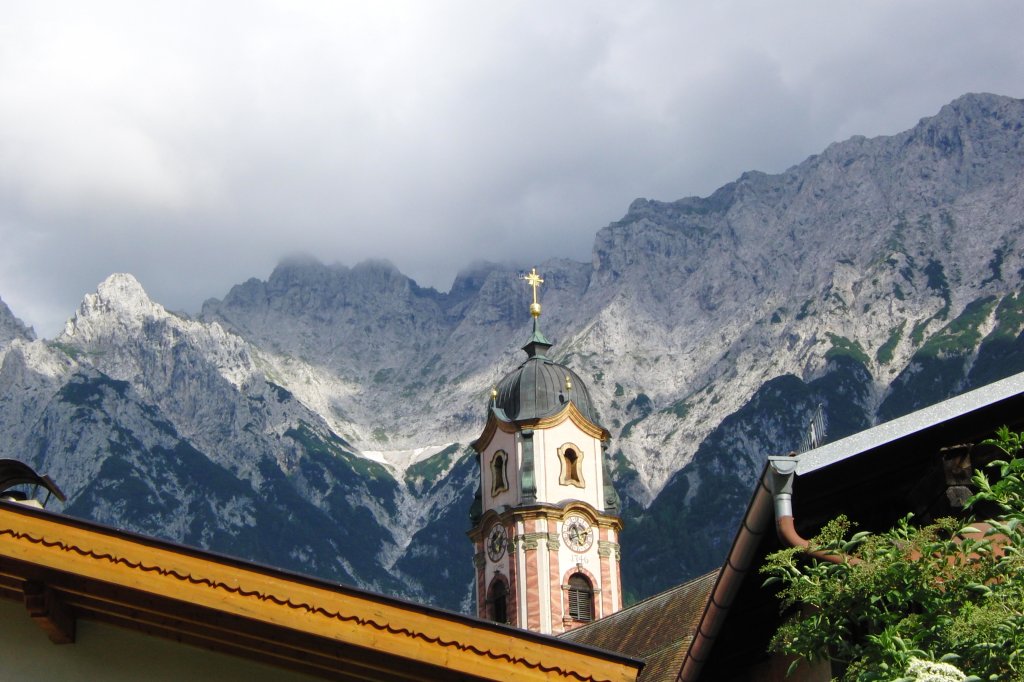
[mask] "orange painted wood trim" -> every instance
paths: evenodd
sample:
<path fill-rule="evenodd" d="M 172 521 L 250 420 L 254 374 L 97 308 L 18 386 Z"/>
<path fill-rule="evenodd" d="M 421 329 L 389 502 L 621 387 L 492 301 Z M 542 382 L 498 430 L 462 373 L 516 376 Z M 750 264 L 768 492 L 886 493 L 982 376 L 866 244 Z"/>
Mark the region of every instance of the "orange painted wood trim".
<path fill-rule="evenodd" d="M 61 522 L 59 518 L 24 514 L 0 507 L 0 553 L 21 561 L 189 603 L 275 625 L 490 679 L 513 680 L 542 679 L 551 676 L 563 679 L 624 681 L 636 679 L 637 669 L 624 662 L 612 661 L 532 640 L 518 640 L 507 633 L 480 628 L 432 614 L 275 575 L 153 545 L 119 535 Z"/>

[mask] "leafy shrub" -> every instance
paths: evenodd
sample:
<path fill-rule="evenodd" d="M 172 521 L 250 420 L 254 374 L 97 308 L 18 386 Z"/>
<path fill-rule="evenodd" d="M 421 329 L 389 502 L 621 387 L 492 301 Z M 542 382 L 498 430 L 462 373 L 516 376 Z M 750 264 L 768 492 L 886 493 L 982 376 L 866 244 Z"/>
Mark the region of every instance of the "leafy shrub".
<path fill-rule="evenodd" d="M 843 516 L 831 521 L 813 541 L 815 547 L 847 557 L 843 563 L 813 562 L 797 547 L 770 554 L 761 572 L 770 575 L 765 584 L 778 583 L 784 610 L 800 609 L 778 629 L 771 646 L 774 651 L 798 657 L 791 670 L 801 661 L 831 660 L 841 680 L 869 681 L 952 680 L 1024 680 L 1024 494 L 1024 458 L 1016 458 L 1024 445 L 1024 438 L 1003 428 L 988 443 L 996 445 L 1008 456 L 989 465 L 997 472 L 994 484 L 979 470 L 973 479 L 978 491 L 969 504 L 981 501 L 994 504 L 1000 511 L 987 533 L 973 527 L 974 520 L 943 519 L 923 527 L 914 527 L 909 516 L 883 534 L 861 532 L 848 536 L 852 525 Z M 970 676 L 956 677 L 960 669 Z"/>

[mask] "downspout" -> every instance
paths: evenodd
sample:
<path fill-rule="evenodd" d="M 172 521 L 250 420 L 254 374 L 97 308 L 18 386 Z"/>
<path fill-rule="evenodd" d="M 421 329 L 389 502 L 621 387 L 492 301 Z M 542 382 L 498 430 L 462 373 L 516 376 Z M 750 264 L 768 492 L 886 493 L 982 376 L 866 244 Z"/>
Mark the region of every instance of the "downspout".
<path fill-rule="evenodd" d="M 836 564 L 856 564 L 860 562 L 857 558 L 838 552 L 829 552 L 813 549 L 810 541 L 804 538 L 796 531 L 792 506 L 793 484 L 799 462 L 799 458 L 795 453 L 787 456 L 768 457 L 768 471 L 774 502 L 776 530 L 779 539 L 786 546 L 804 549 L 806 554 L 814 558 Z"/>

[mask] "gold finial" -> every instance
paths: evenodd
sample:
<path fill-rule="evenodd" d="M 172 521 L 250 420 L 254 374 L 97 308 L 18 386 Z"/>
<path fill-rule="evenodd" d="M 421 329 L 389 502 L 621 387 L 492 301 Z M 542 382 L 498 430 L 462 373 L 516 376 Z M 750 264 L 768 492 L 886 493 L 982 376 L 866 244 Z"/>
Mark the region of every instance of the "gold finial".
<path fill-rule="evenodd" d="M 572 384 L 569 376 L 567 374 L 565 377 L 565 388 L 567 391 L 572 389 Z"/>
<path fill-rule="evenodd" d="M 495 387 L 491 389 L 491 393 L 490 393 L 492 401 L 496 400 L 498 393 L 496 387 Z"/>
<path fill-rule="evenodd" d="M 539 286 L 545 282 L 539 275 L 534 267 L 531 272 L 523 277 L 533 289 L 533 300 L 530 309 L 531 317 L 538 318 L 541 314 L 541 306 L 537 298 L 537 291 Z"/>

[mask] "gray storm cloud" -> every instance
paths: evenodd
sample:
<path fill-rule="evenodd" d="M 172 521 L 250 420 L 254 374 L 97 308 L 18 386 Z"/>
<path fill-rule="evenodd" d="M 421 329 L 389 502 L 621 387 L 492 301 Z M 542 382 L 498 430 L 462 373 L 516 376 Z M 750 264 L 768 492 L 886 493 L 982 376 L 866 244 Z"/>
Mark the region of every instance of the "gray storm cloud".
<path fill-rule="evenodd" d="M 533 260 L 561 256 L 587 260 L 596 229 L 620 217 L 635 196 L 665 199 L 708 193 L 748 169 L 778 172 L 840 138 L 898 132 L 966 91 L 1024 96 L 1023 14 L 1016 2 L 677 3 L 666 0 L 628 3 L 331 2 L 5 3 L 0 38 L 0 296 L 41 334 L 53 335 L 84 293 L 112 271 L 132 271 L 160 303 L 187 311 L 250 276 L 264 277 L 287 253 L 308 252 L 329 263 L 384 256 L 422 284 L 446 289 L 459 268 L 475 260 Z"/>

